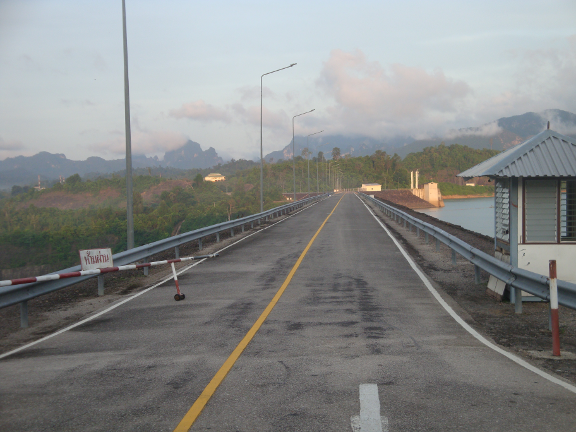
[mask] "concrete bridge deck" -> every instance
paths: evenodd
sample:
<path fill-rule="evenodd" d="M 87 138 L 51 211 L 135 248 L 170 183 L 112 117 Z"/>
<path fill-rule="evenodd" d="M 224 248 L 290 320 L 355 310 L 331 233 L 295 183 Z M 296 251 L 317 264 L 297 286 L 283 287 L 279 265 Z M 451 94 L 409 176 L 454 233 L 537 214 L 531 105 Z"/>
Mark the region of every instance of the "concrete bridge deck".
<path fill-rule="evenodd" d="M 359 199 L 350 194 L 333 196 L 223 251 L 220 258 L 197 265 L 178 278 L 186 299 L 175 303 L 173 282 L 157 287 L 78 327 L 0 360 L 0 431 L 170 431 L 174 430 L 211 431 L 449 431 L 573 430 L 576 424 L 575 395 L 569 385 L 564 387 L 497 352 L 466 331 L 442 305 L 408 259 Z M 237 357 L 230 357 L 240 344 Z"/>

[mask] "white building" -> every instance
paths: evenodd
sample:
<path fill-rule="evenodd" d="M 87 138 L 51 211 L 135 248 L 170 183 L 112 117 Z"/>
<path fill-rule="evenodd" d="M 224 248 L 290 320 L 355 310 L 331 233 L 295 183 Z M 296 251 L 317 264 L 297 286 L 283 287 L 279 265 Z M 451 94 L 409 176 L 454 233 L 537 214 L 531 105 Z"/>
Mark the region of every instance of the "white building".
<path fill-rule="evenodd" d="M 549 260 L 556 260 L 558 278 L 570 282 L 576 282 L 576 192 L 576 140 L 548 129 L 521 144 L 495 156 L 488 160 L 457 175 L 466 179 L 479 176 L 489 176 L 495 183 L 495 244 L 496 256 L 516 267 L 547 276 L 549 272 Z"/>

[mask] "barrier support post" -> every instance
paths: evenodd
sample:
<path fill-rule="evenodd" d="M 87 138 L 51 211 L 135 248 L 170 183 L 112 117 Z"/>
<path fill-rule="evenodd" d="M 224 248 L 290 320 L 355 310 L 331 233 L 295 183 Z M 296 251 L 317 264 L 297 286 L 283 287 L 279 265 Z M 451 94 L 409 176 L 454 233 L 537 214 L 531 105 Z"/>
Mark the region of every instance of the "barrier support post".
<path fill-rule="evenodd" d="M 456 257 L 456 253 L 454 249 L 451 250 L 452 254 L 452 264 L 457 264 Z"/>
<path fill-rule="evenodd" d="M 202 239 L 201 237 L 198 241 L 198 245 L 200 251 L 201 250 L 203 249 Z"/>
<path fill-rule="evenodd" d="M 27 328 L 29 327 L 28 314 L 28 306 L 27 301 L 24 301 L 20 303 L 21 326 L 21 328 Z"/>
<path fill-rule="evenodd" d="M 175 258 L 178 259 L 180 258 L 179 253 L 179 246 L 176 246 L 175 249 Z"/>
<path fill-rule="evenodd" d="M 104 277 L 103 275 L 99 275 L 97 278 L 98 286 L 98 294 L 99 296 L 103 296 L 104 294 Z M 146 273 L 145 271 L 146 276 L 147 274 L 148 267 L 145 267 Z"/>
<path fill-rule="evenodd" d="M 515 313 L 518 314 L 522 314 L 523 305 L 522 304 L 522 290 L 519 288 L 514 288 L 513 291 L 514 296 L 513 300 L 515 305 Z"/>
<path fill-rule="evenodd" d="M 475 265 L 474 266 L 475 278 L 475 282 L 476 284 L 480 284 L 481 282 L 480 270 L 481 270 L 479 266 Z"/>
<path fill-rule="evenodd" d="M 560 356 L 559 322 L 558 305 L 557 277 L 556 260 L 549 260 L 549 278 L 550 300 L 550 305 L 552 322 L 553 356 Z"/>
<path fill-rule="evenodd" d="M 220 235 L 218 231 L 216 234 L 216 242 L 220 242 Z"/>
<path fill-rule="evenodd" d="M 149 267 L 144 267 L 143 270 L 143 274 L 144 276 L 148 276 L 149 274 Z M 153 257 L 146 257 L 145 260 L 145 262 L 150 262 L 152 258 Z M 97 278 L 100 279 L 100 276 Z M 103 285 L 103 282 L 102 283 Z"/>

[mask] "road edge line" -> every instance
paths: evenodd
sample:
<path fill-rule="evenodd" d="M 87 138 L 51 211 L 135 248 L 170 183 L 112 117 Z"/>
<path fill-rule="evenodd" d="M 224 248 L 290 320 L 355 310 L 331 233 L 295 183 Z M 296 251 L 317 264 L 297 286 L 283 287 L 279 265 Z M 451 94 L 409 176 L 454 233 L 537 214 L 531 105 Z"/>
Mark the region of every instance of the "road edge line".
<path fill-rule="evenodd" d="M 126 299 L 121 300 L 115 303 L 111 306 L 76 323 L 55 332 L 42 338 L 2 354 L 0 354 L 0 360 L 16 353 L 30 347 L 54 337 L 92 320 L 150 291 L 174 278 L 172 275 L 152 286 L 147 288 L 132 296 Z M 257 231 L 248 235 L 225 247 L 215 253 L 219 253 L 230 247 L 235 245 L 248 238 L 280 223 L 319 203 L 317 202 L 309 206 L 308 206 L 295 213 L 290 215 L 283 219 Z M 203 259 L 193 264 L 177 271 L 177 276 L 200 264 L 206 260 L 206 258 Z"/>
<path fill-rule="evenodd" d="M 463 327 L 466 331 L 483 344 L 506 357 L 514 362 L 547 380 L 564 388 L 573 393 L 576 393 L 576 386 L 565 382 L 545 372 L 522 359 L 494 344 L 481 335 L 461 318 L 448 304 L 440 295 L 427 278 L 400 244 L 392 235 L 385 225 L 379 220 L 371 209 L 357 196 L 357 197 L 394 242 L 407 261 L 423 282 L 426 287 L 434 297 L 455 321 Z"/>

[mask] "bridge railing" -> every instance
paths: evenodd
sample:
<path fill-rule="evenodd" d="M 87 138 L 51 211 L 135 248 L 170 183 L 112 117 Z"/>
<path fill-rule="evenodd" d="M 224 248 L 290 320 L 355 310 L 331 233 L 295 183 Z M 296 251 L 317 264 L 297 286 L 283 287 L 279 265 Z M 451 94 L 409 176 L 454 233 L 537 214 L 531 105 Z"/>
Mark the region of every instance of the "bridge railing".
<path fill-rule="evenodd" d="M 313 202 L 321 200 L 328 195 L 324 194 L 293 202 L 259 213 L 230 221 L 225 222 L 184 233 L 112 255 L 115 267 L 125 265 L 146 259 L 156 254 L 174 248 L 176 258 L 179 258 L 179 246 L 197 240 L 201 243 L 202 238 L 216 234 L 219 240 L 219 233 L 229 230 L 234 236 L 234 229 L 239 228 L 243 232 L 246 225 L 250 224 L 252 228 L 254 224 L 275 216 L 282 215 L 300 208 Z M 86 280 L 95 276 L 81 276 L 71 279 L 63 279 L 19 285 L 0 287 L 0 308 L 6 307 L 20 303 L 22 323 L 27 322 L 27 301 L 32 299 Z M 78 265 L 73 267 L 57 271 L 49 274 L 60 273 L 70 273 L 80 271 L 82 266 Z"/>
<path fill-rule="evenodd" d="M 518 288 L 542 299 L 549 301 L 549 277 L 515 267 L 505 263 L 486 253 L 469 245 L 460 239 L 438 228 L 368 195 L 361 193 L 362 198 L 376 205 L 389 217 L 410 228 L 415 227 L 418 235 L 420 235 L 420 231 L 424 232 L 427 243 L 430 235 L 436 239 L 437 249 L 440 242 L 452 249 L 452 260 L 455 264 L 456 253 L 475 265 L 476 282 L 479 283 L 479 268 L 499 279 L 514 288 Z M 576 284 L 564 281 L 558 280 L 558 290 L 559 304 L 576 310 Z"/>

